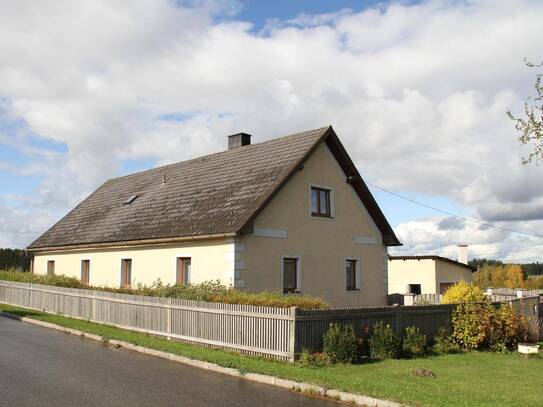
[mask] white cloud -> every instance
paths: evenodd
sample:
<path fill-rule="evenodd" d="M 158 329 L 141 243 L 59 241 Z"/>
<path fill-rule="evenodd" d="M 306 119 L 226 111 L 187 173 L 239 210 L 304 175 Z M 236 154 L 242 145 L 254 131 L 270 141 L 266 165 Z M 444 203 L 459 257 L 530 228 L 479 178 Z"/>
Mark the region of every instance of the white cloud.
<path fill-rule="evenodd" d="M 543 247 L 543 239 L 531 236 L 516 234 L 512 234 L 507 231 L 482 225 L 475 222 L 461 220 L 451 217 L 432 217 L 403 223 L 396 228 L 399 239 L 406 244 L 402 247 L 395 247 L 390 250 L 392 255 L 413 254 L 434 254 L 457 259 L 457 244 L 468 244 L 468 250 L 469 258 L 496 258 L 511 262 L 532 262 L 541 261 L 541 251 Z M 533 230 L 525 230 L 536 234 L 537 229 L 542 230 L 543 221 L 535 222 Z M 521 228 L 519 224 L 514 224 L 509 227 Z"/>
<path fill-rule="evenodd" d="M 494 222 L 527 220 L 518 226 L 524 230 L 543 217 L 542 168 L 521 166 L 522 153 L 505 110 L 518 110 L 533 81 L 533 74 L 522 65 L 522 58 L 541 59 L 540 27 L 543 16 L 543 3 L 536 1 L 431 1 L 416 5 L 386 4 L 358 13 L 345 10 L 318 16 L 302 15 L 292 21 L 271 23 L 262 33 L 253 33 L 250 23 L 223 18 L 236 12 L 239 2 L 190 2 L 191 8 L 168 0 L 45 2 L 0 0 L 0 96 L 11 102 L 4 116 L 25 121 L 30 133 L 67 144 L 68 152 L 47 157 L 36 154 L 32 167 L 46 176 L 38 194 L 41 200 L 40 210 L 69 208 L 100 183 L 117 173 L 122 159 L 151 159 L 163 164 L 225 148 L 225 134 L 246 130 L 261 139 L 332 123 L 366 177 L 389 188 L 446 196 L 471 209 L 478 215 Z M 433 235 L 428 227 L 424 232 L 442 244 L 452 235 Z M 411 240 L 416 234 L 403 231 L 421 225 L 409 223 L 398 228 Z M 185 117 L 180 121 L 158 119 L 180 113 Z M 493 244 L 504 240 L 512 248 L 511 238 L 501 234 Z M 21 144 L 31 148 L 23 136 Z"/>
<path fill-rule="evenodd" d="M 35 209 L 31 212 L 24 210 L 20 210 L 6 205 L 0 204 L 0 248 L 5 247 L 19 248 L 27 246 L 36 236 L 36 231 L 44 230 L 52 225 L 56 221 L 55 217 L 51 215 L 49 211 L 42 209 Z"/>

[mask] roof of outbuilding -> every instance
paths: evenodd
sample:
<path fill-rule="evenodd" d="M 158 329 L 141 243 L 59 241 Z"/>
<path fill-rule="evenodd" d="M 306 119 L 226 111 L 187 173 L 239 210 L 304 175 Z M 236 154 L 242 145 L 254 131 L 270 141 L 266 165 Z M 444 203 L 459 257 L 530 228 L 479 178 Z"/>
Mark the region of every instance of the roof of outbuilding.
<path fill-rule="evenodd" d="M 329 126 L 201 157 L 113 179 L 107 181 L 28 247 L 32 250 L 99 244 L 240 233 L 251 229 L 252 221 L 318 146 L 325 141 L 349 178 L 351 184 L 362 200 L 383 235 L 383 243 L 387 245 L 400 245 L 398 240 L 338 139 L 333 129 Z"/>
<path fill-rule="evenodd" d="M 456 265 L 462 267 L 470 269 L 473 272 L 477 271 L 477 268 L 474 267 L 445 257 L 434 255 L 407 255 L 403 256 L 389 256 L 389 260 L 437 260 L 442 261 Z"/>

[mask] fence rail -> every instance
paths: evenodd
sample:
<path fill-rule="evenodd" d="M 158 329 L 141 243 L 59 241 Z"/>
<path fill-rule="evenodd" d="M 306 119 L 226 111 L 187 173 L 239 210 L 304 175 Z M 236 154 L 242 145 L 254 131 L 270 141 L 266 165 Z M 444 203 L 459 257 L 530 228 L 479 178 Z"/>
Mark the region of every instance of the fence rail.
<path fill-rule="evenodd" d="M 380 321 L 390 324 L 399 336 L 407 326 L 416 325 L 427 337 L 432 338 L 440 328 L 449 325 L 454 305 L 393 306 L 366 308 L 312 310 L 295 308 L 280 308 L 203 302 L 169 298 L 139 296 L 92 290 L 74 289 L 0 280 L 0 302 L 115 326 L 186 342 L 228 349 L 261 356 L 292 361 L 302 349 L 317 350 L 322 349 L 322 338 L 331 323 L 351 324 L 357 334 L 363 336 L 369 333 L 374 323 Z M 540 308 L 538 297 L 508 301 L 525 315 L 537 315 Z"/>

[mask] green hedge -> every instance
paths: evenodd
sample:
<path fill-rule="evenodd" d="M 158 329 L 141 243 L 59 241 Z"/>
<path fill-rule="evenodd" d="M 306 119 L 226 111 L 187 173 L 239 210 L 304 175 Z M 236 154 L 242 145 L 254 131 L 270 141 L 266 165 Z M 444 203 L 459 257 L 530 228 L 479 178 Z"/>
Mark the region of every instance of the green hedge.
<path fill-rule="evenodd" d="M 82 288 L 137 295 L 163 297 L 236 304 L 287 308 L 296 307 L 312 309 L 317 308 L 326 308 L 330 306 L 322 299 L 306 295 L 285 295 L 275 292 L 266 292 L 253 293 L 230 288 L 223 285 L 217 280 L 191 285 L 176 285 L 164 284 L 160 279 L 149 286 L 139 284 L 134 288 L 129 289 L 93 286 L 85 286 L 78 279 L 61 275 L 46 276 L 12 271 L 0 271 L 0 280 L 16 281 L 71 288 Z"/>

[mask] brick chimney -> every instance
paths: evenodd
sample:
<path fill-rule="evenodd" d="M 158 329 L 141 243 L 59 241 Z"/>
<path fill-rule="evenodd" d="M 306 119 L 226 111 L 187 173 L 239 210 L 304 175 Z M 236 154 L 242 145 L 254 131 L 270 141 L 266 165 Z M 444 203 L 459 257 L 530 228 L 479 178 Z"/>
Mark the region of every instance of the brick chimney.
<path fill-rule="evenodd" d="M 468 245 L 466 244 L 459 244 L 458 247 L 458 259 L 457 261 L 464 264 L 468 264 Z"/>
<path fill-rule="evenodd" d="M 246 146 L 251 144 L 251 135 L 246 133 L 241 132 L 243 133 L 239 133 L 228 136 L 228 150 L 230 150 L 241 147 Z"/>

